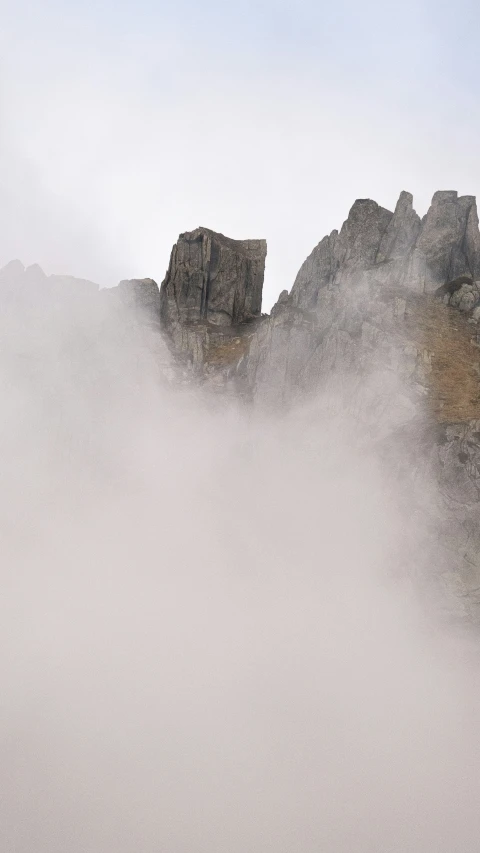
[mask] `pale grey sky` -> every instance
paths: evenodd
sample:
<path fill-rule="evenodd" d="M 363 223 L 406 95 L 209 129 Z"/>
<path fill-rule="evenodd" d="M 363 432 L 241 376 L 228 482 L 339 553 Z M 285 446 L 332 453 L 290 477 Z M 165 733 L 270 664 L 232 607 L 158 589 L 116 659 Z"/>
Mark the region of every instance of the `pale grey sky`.
<path fill-rule="evenodd" d="M 269 245 L 264 307 L 269 308 L 282 288 L 290 288 L 301 262 L 326 232 L 340 226 L 355 198 L 369 196 L 392 209 L 402 188 L 413 192 L 417 209 L 423 214 L 435 189 L 452 189 L 475 194 L 480 186 L 478 159 L 480 128 L 478 86 L 480 11 L 474 2 L 364 2 L 342 1 L 334 5 L 308 0 L 264 0 L 230 3 L 208 0 L 201 4 L 185 0 L 176 3 L 43 0 L 1 0 L 3 28 L 0 37 L 1 264 L 16 256 L 28 263 L 38 261 L 49 272 L 69 272 L 113 285 L 121 277 L 150 275 L 161 282 L 176 235 L 203 224 L 237 238 L 265 237 Z"/>

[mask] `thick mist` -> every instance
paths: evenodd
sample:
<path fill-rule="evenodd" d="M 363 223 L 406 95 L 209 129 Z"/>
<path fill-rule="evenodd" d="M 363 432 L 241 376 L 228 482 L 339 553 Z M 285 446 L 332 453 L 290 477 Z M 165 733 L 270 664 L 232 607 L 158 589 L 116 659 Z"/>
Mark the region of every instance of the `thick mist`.
<path fill-rule="evenodd" d="M 417 564 L 428 562 L 423 542 L 402 514 L 398 491 L 359 423 L 320 398 L 281 417 L 265 416 L 177 383 L 154 332 L 98 292 L 67 298 L 28 291 L 9 295 L 0 319 L 0 393 L 2 401 L 0 523 L 2 544 L 0 758 L 1 792 L 0 849 L 6 853 L 291 853 L 445 853 L 478 851 L 480 768 L 478 642 L 437 622 L 416 589 Z"/>

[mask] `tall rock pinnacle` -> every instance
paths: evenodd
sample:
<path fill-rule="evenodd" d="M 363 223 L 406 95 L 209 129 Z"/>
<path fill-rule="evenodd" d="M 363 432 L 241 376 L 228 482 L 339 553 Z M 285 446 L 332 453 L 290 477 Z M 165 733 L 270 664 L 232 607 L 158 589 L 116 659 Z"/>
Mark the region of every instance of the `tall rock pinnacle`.
<path fill-rule="evenodd" d="M 425 268 L 423 287 L 424 292 L 431 292 L 448 281 L 467 274 L 474 279 L 480 277 L 480 235 L 478 231 L 478 218 L 475 198 L 471 196 L 458 196 L 456 191 L 441 191 L 434 194 L 431 205 L 423 223 L 416 245 L 416 252 L 423 256 Z"/>
<path fill-rule="evenodd" d="M 162 325 L 174 354 L 180 361 L 194 369 L 195 374 L 219 387 L 228 385 L 228 380 L 247 350 L 256 326 L 256 321 L 260 321 L 265 262 L 267 247 L 265 240 L 235 240 L 205 228 L 199 228 L 192 232 L 181 234 L 172 251 L 168 270 L 160 291 L 160 309 Z"/>
<path fill-rule="evenodd" d="M 237 325 L 260 316 L 266 252 L 267 248 L 265 240 L 234 240 L 205 228 L 199 228 L 192 232 L 181 234 L 172 251 L 169 268 L 161 289 L 161 306 L 162 318 L 167 327 L 177 322 L 184 323 L 206 322 L 218 326 L 228 326 Z"/>

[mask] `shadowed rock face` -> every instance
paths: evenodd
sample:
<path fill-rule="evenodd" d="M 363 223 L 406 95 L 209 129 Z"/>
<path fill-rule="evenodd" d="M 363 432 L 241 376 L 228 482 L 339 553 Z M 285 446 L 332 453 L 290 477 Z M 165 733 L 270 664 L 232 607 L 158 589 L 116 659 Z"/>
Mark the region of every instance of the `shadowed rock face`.
<path fill-rule="evenodd" d="M 230 381 L 239 363 L 245 356 L 257 323 L 261 320 L 261 304 L 267 246 L 264 240 L 234 240 L 205 228 L 181 235 L 172 250 L 169 268 L 160 292 L 160 306 L 161 322 L 174 355 L 185 369 L 221 392 L 233 385 Z M 237 383 L 233 382 L 235 393 Z"/>
<path fill-rule="evenodd" d="M 221 327 L 241 324 L 260 316 L 265 262 L 267 248 L 265 240 L 234 240 L 205 228 L 199 228 L 192 232 L 182 234 L 173 248 L 168 271 L 161 288 L 161 307 L 162 319 L 167 327 L 177 322 L 184 323 L 207 322 Z"/>
<path fill-rule="evenodd" d="M 414 249 L 421 227 L 421 219 L 413 209 L 413 197 L 410 193 L 403 191 L 400 195 L 393 215 L 382 237 L 375 259 L 376 263 L 404 259 Z"/>

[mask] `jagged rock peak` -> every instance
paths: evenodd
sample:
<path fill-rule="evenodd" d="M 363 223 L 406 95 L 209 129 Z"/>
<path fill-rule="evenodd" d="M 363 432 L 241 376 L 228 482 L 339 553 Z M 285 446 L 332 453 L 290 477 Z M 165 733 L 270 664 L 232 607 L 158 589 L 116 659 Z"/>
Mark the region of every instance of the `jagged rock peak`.
<path fill-rule="evenodd" d="M 381 240 L 394 214 L 370 199 L 357 199 L 353 205 L 346 220 L 343 225 L 335 246 L 335 255 L 339 265 L 345 265 L 349 267 L 369 266 L 375 262 Z"/>
<path fill-rule="evenodd" d="M 25 269 L 24 273 L 26 280 L 34 282 L 39 282 L 45 280 L 47 277 L 47 275 L 39 264 L 36 263 L 29 266 Z"/>
<path fill-rule="evenodd" d="M 23 275 L 25 268 L 23 263 L 19 260 L 15 259 L 6 264 L 0 271 L 0 281 L 9 281 L 13 279 L 16 279 Z"/>
<path fill-rule="evenodd" d="M 321 241 L 301 267 L 293 286 L 291 295 L 293 304 L 306 310 L 312 310 L 317 303 L 319 290 L 333 283 L 337 283 L 346 275 L 352 275 L 357 270 L 373 267 L 376 261 L 382 239 L 386 233 L 394 214 L 370 199 L 357 199 L 353 205 L 340 231 L 335 230 Z"/>
<path fill-rule="evenodd" d="M 402 191 L 396 205 L 395 210 L 381 241 L 376 259 L 377 263 L 406 257 L 416 243 L 421 226 L 420 218 L 413 208 L 413 197 L 411 193 Z"/>
<path fill-rule="evenodd" d="M 458 196 L 457 191 L 439 191 L 434 194 L 431 205 L 424 220 L 416 245 L 416 251 L 423 256 L 425 264 L 425 271 L 422 289 L 426 292 L 432 292 L 445 283 L 462 275 L 470 275 L 474 279 L 480 276 L 480 234 L 478 230 L 478 219 L 475 196 Z"/>
<path fill-rule="evenodd" d="M 267 244 L 265 240 L 235 240 L 201 226 L 191 232 L 182 233 L 172 250 L 170 264 L 164 281 L 161 286 L 161 310 L 163 323 L 170 328 L 177 323 L 207 322 L 219 326 L 238 325 L 260 316 Z"/>
<path fill-rule="evenodd" d="M 413 207 L 413 195 L 402 190 L 393 214 L 370 199 L 360 199 L 355 202 L 339 233 L 334 231 L 320 242 L 301 267 L 291 292 L 291 298 L 294 305 L 308 311 L 316 307 L 322 287 L 357 281 L 361 272 L 368 273 L 378 282 L 394 287 L 404 287 L 420 293 L 433 293 L 444 284 L 461 276 L 468 276 L 474 280 L 480 279 L 480 233 L 475 196 L 458 196 L 457 191 L 436 191 L 426 215 L 421 220 Z"/>
<path fill-rule="evenodd" d="M 79 294 L 99 291 L 99 285 L 91 281 L 64 274 L 55 274 L 47 275 L 39 264 L 35 264 L 25 267 L 21 261 L 17 259 L 9 262 L 0 270 L 0 284 L 3 288 L 12 289 L 12 293 L 20 285 L 20 289 L 24 287 L 28 289 L 38 289 L 38 296 L 53 292 L 60 296 L 63 295 L 68 296 L 69 291 L 74 291 Z"/>

